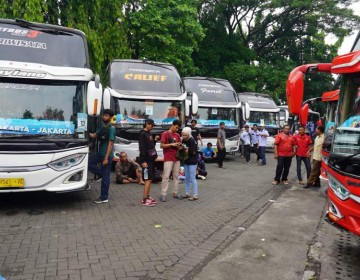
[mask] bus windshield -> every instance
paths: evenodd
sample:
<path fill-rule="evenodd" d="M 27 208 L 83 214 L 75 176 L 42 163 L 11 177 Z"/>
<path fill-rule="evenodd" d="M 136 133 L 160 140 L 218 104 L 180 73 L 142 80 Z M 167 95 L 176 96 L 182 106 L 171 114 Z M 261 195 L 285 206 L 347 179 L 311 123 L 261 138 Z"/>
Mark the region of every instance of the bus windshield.
<path fill-rule="evenodd" d="M 87 128 L 86 104 L 84 102 L 85 88 L 83 82 L 66 82 L 52 83 L 48 81 L 32 81 L 35 83 L 24 83 L 24 80 L 18 81 L 9 81 L 5 82 L 0 82 L 0 137 L 5 137 L 9 135 L 29 134 L 30 135 L 48 135 L 74 136 L 75 132 L 79 131 L 84 132 Z"/>
<path fill-rule="evenodd" d="M 260 125 L 262 122 L 266 126 L 278 127 L 279 125 L 279 113 L 277 112 L 270 112 L 254 111 L 250 111 L 250 115 L 249 122 L 251 125 L 255 124 Z"/>
<path fill-rule="evenodd" d="M 0 60 L 24 62 L 45 64 L 53 66 L 76 67 L 82 68 L 90 66 L 87 60 L 87 50 L 85 37 L 75 33 L 60 31 L 54 27 L 54 29 L 46 28 L 36 27 L 28 27 L 7 23 L 0 21 Z"/>
<path fill-rule="evenodd" d="M 234 127 L 238 125 L 237 119 L 236 116 L 236 109 L 234 108 L 211 107 L 200 107 L 199 106 L 198 111 L 196 118 L 199 125 L 206 126 L 219 126 L 219 122 L 224 122 L 226 127 Z"/>
<path fill-rule="evenodd" d="M 341 77 L 345 80 L 341 83 L 345 86 L 340 90 L 340 97 L 338 103 L 338 108 L 336 114 L 336 119 L 337 127 L 334 132 L 334 138 L 330 157 L 335 158 L 338 166 L 342 168 L 344 172 L 354 174 L 360 177 L 360 169 L 357 167 L 360 162 L 360 87 L 360 80 L 353 76 L 345 76 Z M 353 164 L 348 164 L 355 161 L 357 164 L 355 169 Z"/>
<path fill-rule="evenodd" d="M 139 100 L 121 99 L 117 99 L 115 103 L 116 124 L 122 127 L 138 125 L 142 126 L 146 118 L 150 118 L 154 120 L 156 125 L 167 125 L 171 124 L 176 119 L 182 119 L 181 113 L 182 111 L 182 101 L 172 101 L 150 100 Z"/>

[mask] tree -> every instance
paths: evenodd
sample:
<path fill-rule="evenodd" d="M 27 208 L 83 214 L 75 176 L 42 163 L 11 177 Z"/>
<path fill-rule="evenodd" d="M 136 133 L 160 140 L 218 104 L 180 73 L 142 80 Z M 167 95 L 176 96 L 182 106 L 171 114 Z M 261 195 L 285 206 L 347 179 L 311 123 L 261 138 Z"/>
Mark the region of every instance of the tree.
<path fill-rule="evenodd" d="M 146 58 L 152 60 L 171 63 L 175 65 L 181 74 L 188 75 L 195 73 L 196 68 L 191 57 L 193 51 L 197 49 L 199 43 L 204 36 L 203 30 L 197 19 L 196 1 L 190 0 L 149 0 L 145 1 L 137 1 L 129 2 L 127 9 L 128 40 L 132 51 L 132 57 L 136 59 L 141 59 Z"/>

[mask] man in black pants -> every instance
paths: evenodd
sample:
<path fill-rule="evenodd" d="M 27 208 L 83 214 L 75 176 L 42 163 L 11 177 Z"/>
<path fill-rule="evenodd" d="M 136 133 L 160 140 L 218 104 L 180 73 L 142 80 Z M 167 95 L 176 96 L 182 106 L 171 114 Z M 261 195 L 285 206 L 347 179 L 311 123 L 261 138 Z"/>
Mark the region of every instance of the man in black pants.
<path fill-rule="evenodd" d="M 223 166 L 223 161 L 225 157 L 226 153 L 225 142 L 226 139 L 225 124 L 224 122 L 220 122 L 219 127 L 220 125 L 219 131 L 218 129 L 217 137 L 218 161 L 219 168 L 226 168 L 224 167 Z"/>
<path fill-rule="evenodd" d="M 139 139 L 139 149 L 140 153 L 139 157 L 140 163 L 143 169 L 143 181 L 145 182 L 144 186 L 143 197 L 141 204 L 145 206 L 152 207 L 158 202 L 149 196 L 150 190 L 151 185 L 155 175 L 155 160 L 157 157 L 157 153 L 155 148 L 155 144 L 159 137 L 156 135 L 155 140 L 150 132 L 155 124 L 153 119 L 146 119 L 144 125 L 144 129 L 140 132 Z"/>

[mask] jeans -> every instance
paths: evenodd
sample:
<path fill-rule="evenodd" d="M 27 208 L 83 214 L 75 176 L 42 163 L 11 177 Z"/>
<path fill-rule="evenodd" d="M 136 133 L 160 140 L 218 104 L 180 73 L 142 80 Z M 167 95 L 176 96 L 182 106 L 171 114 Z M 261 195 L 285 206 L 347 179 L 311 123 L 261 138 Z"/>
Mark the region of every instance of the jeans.
<path fill-rule="evenodd" d="M 279 155 L 278 160 L 278 164 L 277 162 L 275 181 L 281 182 L 279 181 L 287 181 L 288 179 L 289 170 L 291 165 L 292 157 L 280 157 Z"/>
<path fill-rule="evenodd" d="M 102 165 L 101 164 L 101 169 L 98 165 L 98 164 L 103 162 L 104 156 L 102 156 L 97 153 L 96 154 L 92 154 L 89 156 L 88 169 L 93 173 L 102 176 L 101 185 L 101 192 L 100 199 L 103 200 L 108 200 L 110 181 L 110 176 L 113 158 L 111 157 L 108 158 L 108 164 L 104 166 Z"/>
<path fill-rule="evenodd" d="M 246 162 L 249 162 L 250 161 L 250 157 L 251 147 L 250 145 L 244 145 L 244 155 Z"/>
<path fill-rule="evenodd" d="M 298 180 L 301 181 L 302 181 L 301 163 L 301 161 L 303 161 L 305 165 L 307 175 L 307 179 L 309 178 L 311 169 L 310 160 L 310 159 L 311 158 L 307 157 L 296 156 L 297 168 L 297 172 Z"/>
<path fill-rule="evenodd" d="M 266 163 L 266 155 L 265 157 L 266 147 L 264 146 L 259 146 L 260 153 L 260 157 L 262 160 L 262 164 L 265 165 Z"/>
<path fill-rule="evenodd" d="M 185 164 L 184 166 L 185 176 L 185 188 L 186 194 L 190 195 L 191 194 L 190 189 L 190 183 L 191 183 L 193 188 L 193 192 L 192 195 L 197 197 L 198 195 L 198 188 L 196 178 L 196 173 L 197 165 L 189 165 Z"/>

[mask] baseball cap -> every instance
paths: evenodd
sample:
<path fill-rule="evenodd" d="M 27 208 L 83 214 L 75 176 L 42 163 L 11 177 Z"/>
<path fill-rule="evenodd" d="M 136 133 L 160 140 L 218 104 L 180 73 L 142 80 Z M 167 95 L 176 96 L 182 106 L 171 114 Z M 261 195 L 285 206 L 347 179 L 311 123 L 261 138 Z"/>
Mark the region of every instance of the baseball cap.
<path fill-rule="evenodd" d="M 145 122 L 145 124 L 150 124 L 155 125 L 155 123 L 153 119 L 146 119 Z"/>

